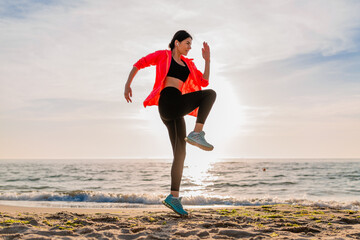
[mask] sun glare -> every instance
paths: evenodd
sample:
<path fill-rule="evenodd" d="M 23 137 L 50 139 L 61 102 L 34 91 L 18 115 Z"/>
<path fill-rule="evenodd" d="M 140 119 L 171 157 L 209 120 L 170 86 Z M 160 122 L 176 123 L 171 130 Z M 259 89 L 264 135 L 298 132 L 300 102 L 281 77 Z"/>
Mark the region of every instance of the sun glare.
<path fill-rule="evenodd" d="M 236 96 L 234 87 L 227 81 L 223 79 L 217 79 L 213 87 L 217 93 L 217 98 L 214 106 L 209 116 L 209 120 L 205 128 L 209 133 L 208 137 L 213 143 L 217 149 L 224 151 L 229 144 L 229 142 L 234 142 L 238 136 L 244 132 L 244 127 L 247 125 L 246 118 L 247 120 L 245 108 L 241 106 L 241 96 Z M 227 156 L 233 154 L 230 152 L 221 152 L 221 154 L 225 154 Z"/>
<path fill-rule="evenodd" d="M 204 194 L 207 186 L 213 184 L 217 177 L 212 174 L 210 170 L 212 169 L 214 165 L 218 160 L 207 153 L 196 151 L 198 149 L 194 149 L 192 152 L 191 149 L 185 162 L 185 166 L 183 176 L 183 178 L 187 184 L 186 191 L 191 192 L 191 196 L 199 196 Z"/>

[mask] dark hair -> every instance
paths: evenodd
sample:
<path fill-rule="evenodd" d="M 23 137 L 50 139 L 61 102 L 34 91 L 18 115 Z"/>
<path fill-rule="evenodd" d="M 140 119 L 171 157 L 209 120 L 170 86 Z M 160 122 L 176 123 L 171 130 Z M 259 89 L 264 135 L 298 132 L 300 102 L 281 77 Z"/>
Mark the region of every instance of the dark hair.
<path fill-rule="evenodd" d="M 180 42 L 190 37 L 192 40 L 192 36 L 189 33 L 184 30 L 178 30 L 180 31 L 176 32 L 174 36 L 173 37 L 173 38 L 170 43 L 169 46 L 170 49 L 173 50 L 175 46 L 175 40 L 178 40 Z"/>

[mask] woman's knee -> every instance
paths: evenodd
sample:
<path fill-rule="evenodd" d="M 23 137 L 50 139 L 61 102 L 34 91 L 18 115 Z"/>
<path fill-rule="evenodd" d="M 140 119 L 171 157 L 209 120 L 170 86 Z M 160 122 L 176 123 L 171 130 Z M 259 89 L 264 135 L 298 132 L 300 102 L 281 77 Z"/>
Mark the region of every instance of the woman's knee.
<path fill-rule="evenodd" d="M 206 93 L 206 96 L 214 101 L 215 101 L 217 95 L 215 91 L 212 89 L 207 89 L 203 91 Z"/>

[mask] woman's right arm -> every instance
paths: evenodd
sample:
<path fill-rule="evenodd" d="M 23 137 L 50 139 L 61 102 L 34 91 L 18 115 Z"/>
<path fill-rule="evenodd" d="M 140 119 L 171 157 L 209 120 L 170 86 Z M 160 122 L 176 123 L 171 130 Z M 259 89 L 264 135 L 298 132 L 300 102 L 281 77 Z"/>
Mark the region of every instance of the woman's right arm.
<path fill-rule="evenodd" d="M 133 101 L 131 100 L 132 94 L 132 90 L 130 86 L 133 79 L 138 71 L 138 70 L 134 65 L 132 69 L 133 70 L 131 70 L 127 81 L 125 85 L 124 95 L 126 100 L 127 100 L 128 103 Z"/>

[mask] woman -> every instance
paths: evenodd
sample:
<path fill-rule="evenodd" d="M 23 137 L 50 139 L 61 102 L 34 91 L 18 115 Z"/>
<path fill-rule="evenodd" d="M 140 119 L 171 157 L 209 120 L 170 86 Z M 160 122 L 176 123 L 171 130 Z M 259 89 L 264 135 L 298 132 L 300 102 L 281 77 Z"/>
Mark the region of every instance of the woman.
<path fill-rule="evenodd" d="M 171 171 L 171 190 L 170 194 L 162 203 L 178 214 L 183 216 L 188 214 L 183 208 L 179 194 L 180 185 L 186 152 L 186 142 L 196 146 L 204 150 L 211 151 L 214 147 L 206 141 L 204 137 L 203 126 L 208 115 L 216 98 L 216 93 L 212 90 L 201 90 L 201 87 L 206 87 L 209 83 L 210 61 L 210 48 L 206 42 L 203 43 L 202 55 L 205 61 L 205 69 L 203 74 L 198 70 L 192 60 L 185 57 L 191 49 L 192 37 L 184 30 L 177 31 L 169 45 L 170 50 L 160 50 L 143 57 L 134 64 L 126 83 L 124 95 L 127 102 L 131 102 L 132 92 L 130 85 L 138 70 L 152 65 L 156 65 L 156 77 L 154 86 L 152 91 L 144 102 L 144 107 L 157 104 L 161 119 L 167 128 L 172 146 L 174 158 Z M 186 137 L 186 129 L 184 117 L 188 114 L 198 117 L 197 118 L 194 130 Z"/>

